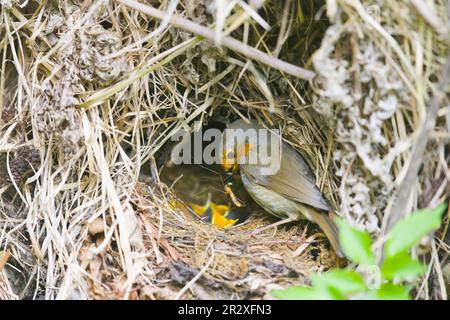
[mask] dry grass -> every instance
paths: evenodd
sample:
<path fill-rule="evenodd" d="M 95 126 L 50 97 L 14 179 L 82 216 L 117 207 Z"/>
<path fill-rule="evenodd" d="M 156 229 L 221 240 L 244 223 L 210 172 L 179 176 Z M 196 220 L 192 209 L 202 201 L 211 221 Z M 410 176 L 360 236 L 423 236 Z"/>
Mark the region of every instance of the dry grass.
<path fill-rule="evenodd" d="M 225 232 L 187 216 L 169 205 L 173 193 L 158 179 L 162 148 L 181 127 L 193 130 L 195 121 L 202 123 L 246 117 L 283 128 L 286 139 L 302 152 L 314 169 L 321 189 L 345 218 L 381 237 L 409 163 L 413 147 L 421 135 L 431 96 L 435 94 L 448 49 L 448 20 L 445 1 L 379 1 L 380 16 L 372 20 L 366 1 L 327 1 L 326 8 L 315 1 L 275 1 L 233 2 L 233 8 L 225 1 L 152 1 L 152 6 L 164 12 L 162 21 L 129 7 L 134 1 L 0 1 L 0 98 L 0 251 L 12 252 L 5 267 L 0 267 L 0 298 L 263 298 L 270 288 L 304 282 L 310 272 L 325 270 L 336 262 L 312 228 L 304 224 L 268 231 L 255 238 L 246 232 L 272 220 L 261 213 Z M 439 110 L 422 159 L 423 167 L 415 179 L 402 210 L 407 214 L 418 207 L 433 206 L 448 197 L 450 110 L 446 98 Z M 448 258 L 449 239 L 445 232 L 431 239 L 424 256 L 429 262 L 429 272 L 417 292 L 419 298 L 446 298 L 445 275 L 441 268 Z M 313 82 L 303 81 L 294 65 L 317 72 Z M 149 171 L 145 184 L 139 181 L 143 166 Z M 176 28 L 179 16 L 193 23 Z M 330 28 L 324 9 L 332 21 Z"/>

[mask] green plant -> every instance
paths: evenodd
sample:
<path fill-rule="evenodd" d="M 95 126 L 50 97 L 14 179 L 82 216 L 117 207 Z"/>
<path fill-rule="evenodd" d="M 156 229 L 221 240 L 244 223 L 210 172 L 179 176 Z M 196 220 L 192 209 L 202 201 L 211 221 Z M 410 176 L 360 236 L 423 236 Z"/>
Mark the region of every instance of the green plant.
<path fill-rule="evenodd" d="M 321 274 L 312 274 L 311 279 L 312 286 L 293 286 L 280 290 L 272 290 L 271 295 L 279 299 L 328 299 L 332 300 L 351 299 L 410 299 L 410 292 L 414 284 L 425 271 L 425 266 L 419 261 L 411 256 L 410 249 L 415 245 L 426 235 L 434 230 L 438 229 L 441 223 L 441 217 L 447 206 L 445 202 L 435 208 L 419 210 L 398 222 L 387 235 L 383 250 L 383 258 L 381 264 L 377 265 L 374 253 L 372 251 L 372 238 L 368 233 L 354 228 L 342 219 L 338 220 L 339 238 L 343 251 L 348 259 L 356 265 L 356 269 L 341 269 L 337 268 Z"/>

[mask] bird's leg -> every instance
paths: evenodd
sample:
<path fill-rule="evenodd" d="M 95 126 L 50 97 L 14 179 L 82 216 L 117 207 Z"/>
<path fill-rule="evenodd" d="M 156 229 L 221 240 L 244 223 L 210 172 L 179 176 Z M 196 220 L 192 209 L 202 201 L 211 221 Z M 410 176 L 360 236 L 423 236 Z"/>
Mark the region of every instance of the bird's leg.
<path fill-rule="evenodd" d="M 283 219 L 271 224 L 257 229 L 252 231 L 250 234 L 251 235 L 255 235 L 261 232 L 270 228 L 275 227 L 292 222 L 297 220 L 297 219 L 292 217 L 288 217 L 288 218 Z"/>

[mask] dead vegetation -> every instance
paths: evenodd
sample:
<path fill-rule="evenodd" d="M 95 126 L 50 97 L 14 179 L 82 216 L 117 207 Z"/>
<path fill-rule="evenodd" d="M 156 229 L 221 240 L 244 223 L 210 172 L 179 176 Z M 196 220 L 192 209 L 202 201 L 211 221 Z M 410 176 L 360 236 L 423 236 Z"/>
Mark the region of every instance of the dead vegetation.
<path fill-rule="evenodd" d="M 196 130 L 200 124 L 244 117 L 282 128 L 286 139 L 302 152 L 316 173 L 318 185 L 342 216 L 381 238 L 403 189 L 399 187 L 409 171 L 414 149 L 420 139 L 424 140 L 420 171 L 414 173 L 401 210 L 404 215 L 417 208 L 437 205 L 448 197 L 450 175 L 449 168 L 450 108 L 447 101 L 448 83 L 439 86 L 448 50 L 448 21 L 446 1 L 387 1 L 329 0 L 322 4 L 316 1 L 223 1 L 219 0 L 151 1 L 112 0 L 56 1 L 1 1 L 0 24 L 0 298 L 86 299 L 263 298 L 269 289 L 306 281 L 306 275 L 332 267 L 337 262 L 316 230 L 308 224 L 294 224 L 251 237 L 248 232 L 273 220 L 260 212 L 244 223 L 225 231 L 191 218 L 170 205 L 173 193 L 159 178 L 163 147 L 180 128 Z M 449 240 L 447 215 L 444 230 L 426 244 L 423 258 L 429 261 L 428 274 L 417 291 L 417 298 L 447 298 Z M 424 136 L 424 124 L 433 96 L 440 96 L 434 125 Z M 142 180 L 141 168 L 148 169 L 148 176 Z"/>

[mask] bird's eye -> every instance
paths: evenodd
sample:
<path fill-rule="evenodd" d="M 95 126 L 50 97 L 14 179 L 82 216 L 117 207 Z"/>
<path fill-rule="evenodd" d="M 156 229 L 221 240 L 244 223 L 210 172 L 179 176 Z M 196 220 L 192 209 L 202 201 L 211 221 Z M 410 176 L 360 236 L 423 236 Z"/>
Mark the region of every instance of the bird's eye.
<path fill-rule="evenodd" d="M 233 151 L 229 151 L 227 154 L 227 159 L 234 159 L 234 152 Z"/>

